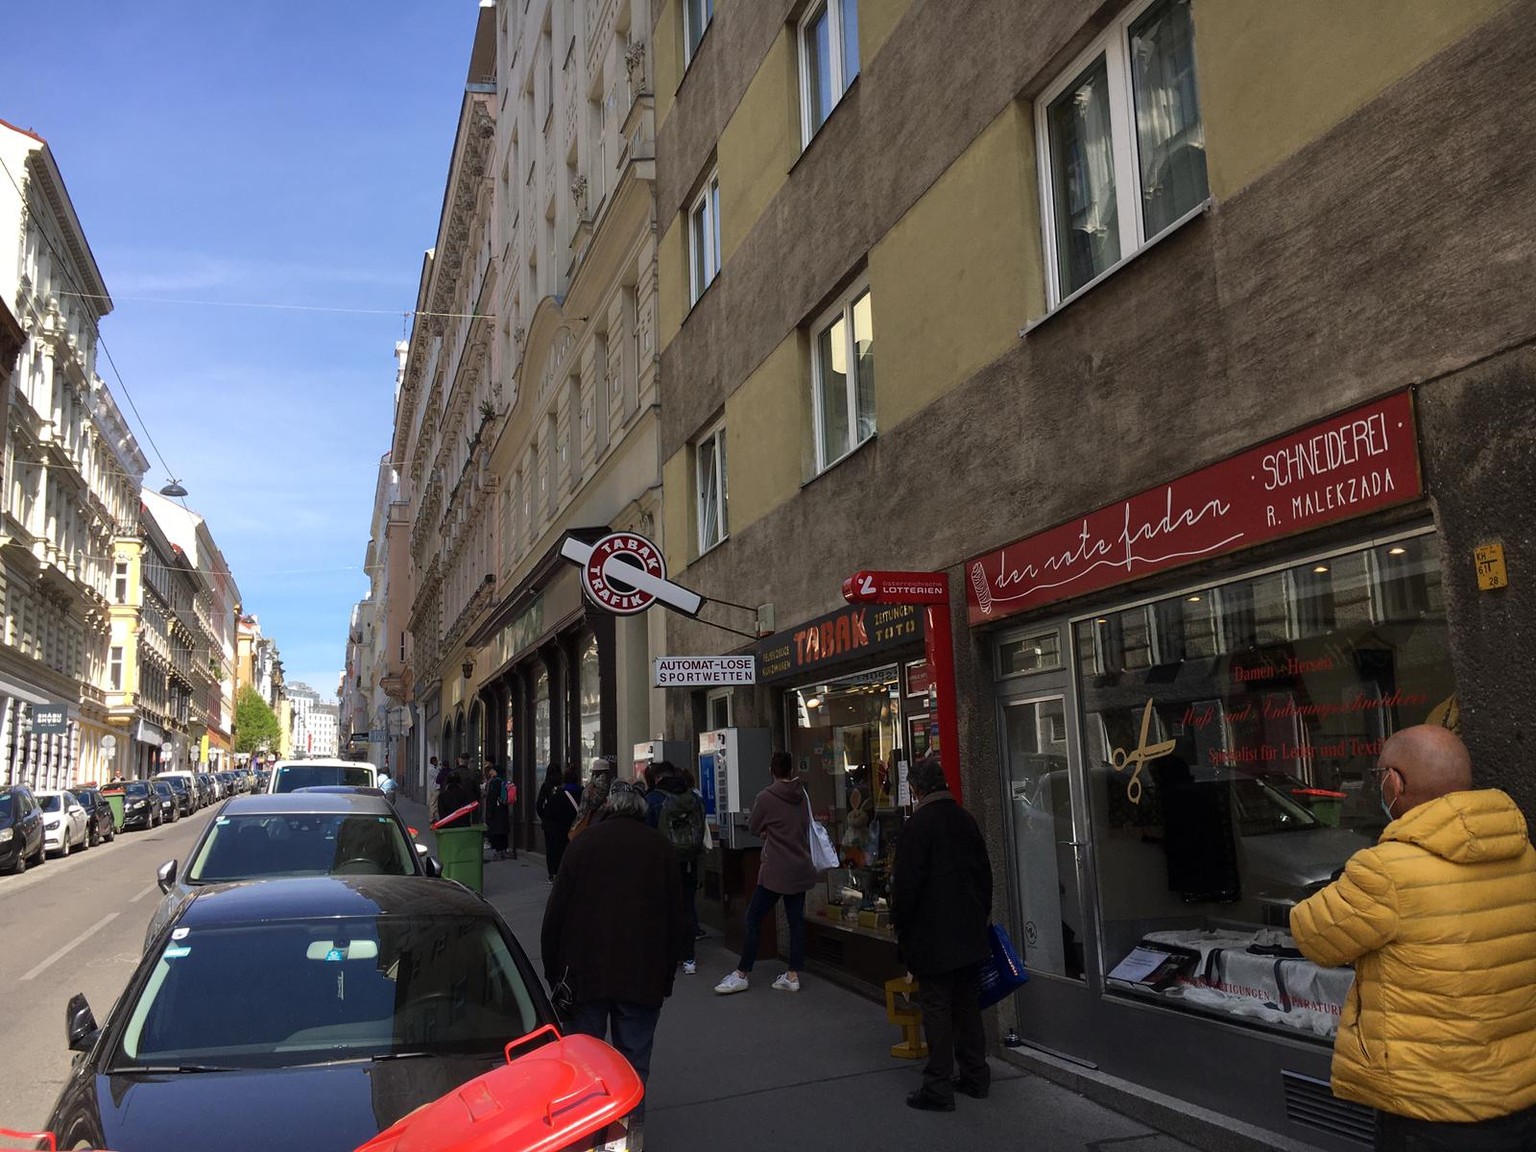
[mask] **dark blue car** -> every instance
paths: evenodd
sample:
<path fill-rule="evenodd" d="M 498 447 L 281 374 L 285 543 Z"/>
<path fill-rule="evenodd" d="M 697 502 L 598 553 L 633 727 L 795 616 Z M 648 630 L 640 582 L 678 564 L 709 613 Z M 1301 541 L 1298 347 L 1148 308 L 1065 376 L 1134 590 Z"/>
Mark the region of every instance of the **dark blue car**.
<path fill-rule="evenodd" d="M 535 970 L 495 909 L 473 892 L 424 877 L 370 875 L 261 881 L 199 888 L 157 936 L 104 1025 L 99 1027 L 82 995 L 71 1000 L 66 1016 L 69 1045 L 79 1055 L 47 1126 L 65 1147 L 271 1152 L 276 1147 L 352 1150 L 419 1106 L 504 1063 L 507 1043 L 527 1037 L 529 1050 L 555 1039 L 554 1016 Z"/>
<path fill-rule="evenodd" d="M 37 801 L 29 789 L 20 785 L 0 786 L 0 870 L 18 873 L 23 872 L 28 864 L 42 864 L 46 857 L 44 842 L 44 818 Z"/>

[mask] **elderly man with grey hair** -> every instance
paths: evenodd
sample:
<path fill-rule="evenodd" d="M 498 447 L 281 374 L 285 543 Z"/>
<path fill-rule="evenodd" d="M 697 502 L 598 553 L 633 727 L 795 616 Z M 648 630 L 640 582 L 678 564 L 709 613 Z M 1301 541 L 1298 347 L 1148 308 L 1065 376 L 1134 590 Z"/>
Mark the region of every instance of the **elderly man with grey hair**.
<path fill-rule="evenodd" d="M 992 873 L 984 839 L 974 818 L 954 800 L 937 758 L 920 760 L 909 769 L 908 782 L 917 807 L 899 835 L 892 878 L 892 921 L 897 937 L 898 956 L 918 981 L 917 996 L 930 1053 L 921 1087 L 908 1094 L 906 1104 L 920 1110 L 952 1112 L 956 1090 L 979 1100 L 989 1093 L 990 1079 L 979 1000 L 981 964 L 991 955 L 986 931 L 992 900 Z"/>
<path fill-rule="evenodd" d="M 607 794 L 602 818 L 569 845 L 553 884 L 542 925 L 541 946 L 546 979 L 551 987 L 564 980 L 575 1003 L 564 1023 L 567 1030 L 607 1039 L 626 1057 L 644 1082 L 648 1077 L 654 1034 L 664 999 L 672 993 L 675 973 L 684 952 L 689 931 L 675 850 L 663 835 L 646 824 L 647 802 L 628 780 L 614 780 Z"/>

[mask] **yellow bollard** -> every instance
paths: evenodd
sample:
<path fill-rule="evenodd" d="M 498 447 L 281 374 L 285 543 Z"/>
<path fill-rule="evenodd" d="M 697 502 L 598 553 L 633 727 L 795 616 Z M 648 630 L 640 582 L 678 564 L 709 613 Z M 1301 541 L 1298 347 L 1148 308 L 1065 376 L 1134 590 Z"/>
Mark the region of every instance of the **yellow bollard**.
<path fill-rule="evenodd" d="M 886 1012 L 888 1019 L 902 1029 L 903 1038 L 901 1042 L 892 1046 L 890 1050 L 893 1057 L 908 1059 L 921 1059 L 928 1055 L 928 1047 L 921 1035 L 921 1012 L 912 1000 L 917 988 L 917 980 L 901 977 L 885 981 Z M 898 1004 L 898 996 L 905 996 L 905 1004 Z"/>

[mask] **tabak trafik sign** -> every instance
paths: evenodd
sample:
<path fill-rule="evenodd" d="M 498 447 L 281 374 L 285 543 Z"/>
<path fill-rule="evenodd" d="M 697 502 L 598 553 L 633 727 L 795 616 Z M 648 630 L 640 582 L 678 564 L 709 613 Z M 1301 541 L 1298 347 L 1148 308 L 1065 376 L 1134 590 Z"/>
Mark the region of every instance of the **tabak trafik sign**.
<path fill-rule="evenodd" d="M 1422 490 L 1411 392 L 1403 391 L 1351 410 L 1243 452 L 1211 466 L 971 560 L 965 565 L 969 623 L 976 626 L 1155 573 L 1416 500 Z"/>

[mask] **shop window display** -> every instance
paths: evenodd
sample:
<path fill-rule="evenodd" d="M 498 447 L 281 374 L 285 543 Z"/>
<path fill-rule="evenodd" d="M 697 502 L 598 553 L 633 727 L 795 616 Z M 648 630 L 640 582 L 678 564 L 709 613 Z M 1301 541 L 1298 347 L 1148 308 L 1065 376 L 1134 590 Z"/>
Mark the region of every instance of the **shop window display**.
<path fill-rule="evenodd" d="M 807 895 L 807 917 L 893 939 L 889 923 L 890 872 L 895 842 L 904 814 L 899 804 L 907 759 L 901 743 L 903 724 L 896 666 L 788 692 L 790 746 L 817 818 L 824 822 L 838 850 L 841 867 L 826 873 L 825 883 Z"/>
<path fill-rule="evenodd" d="M 1352 974 L 1318 970 L 1296 952 L 1287 931 L 1290 907 L 1330 882 L 1353 852 L 1374 842 L 1385 822 L 1370 773 L 1385 736 L 1416 723 L 1454 723 L 1454 692 L 1434 538 L 1425 534 L 1338 555 L 1077 622 L 1074 626 L 1089 799 L 1098 873 L 1104 965 L 1112 992 L 1174 1000 L 1187 1006 L 1331 1037 Z"/>

